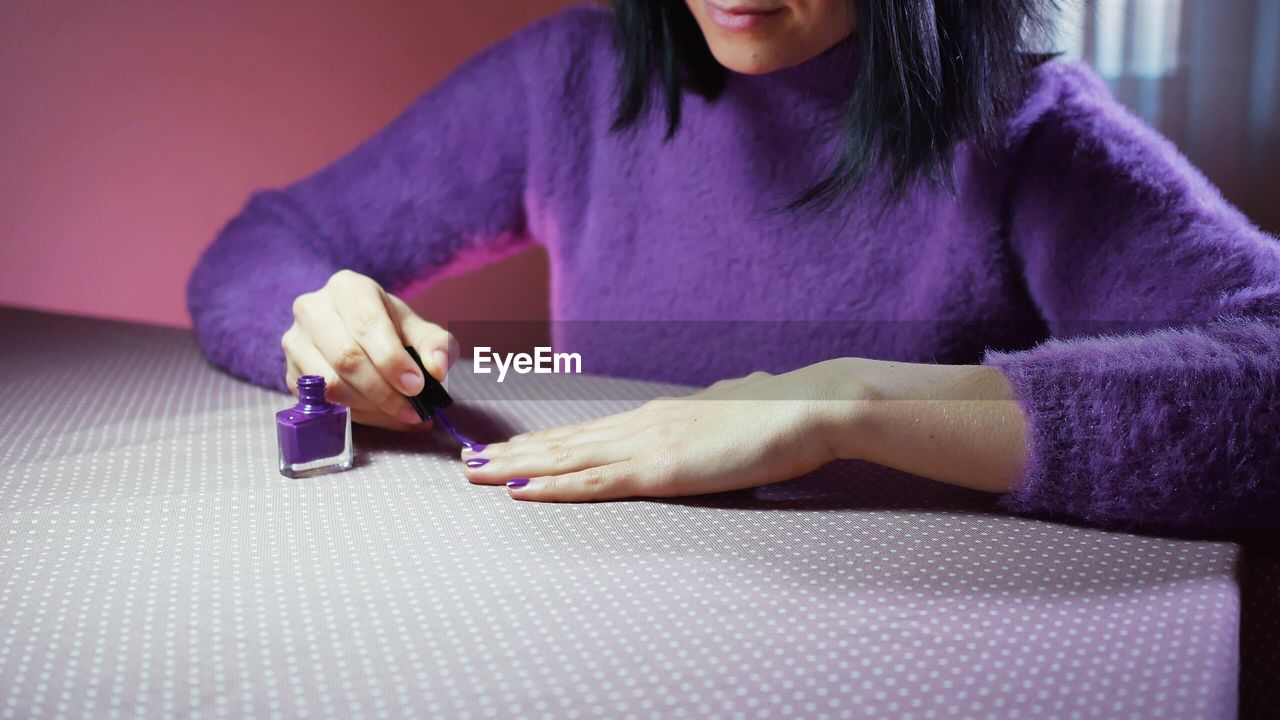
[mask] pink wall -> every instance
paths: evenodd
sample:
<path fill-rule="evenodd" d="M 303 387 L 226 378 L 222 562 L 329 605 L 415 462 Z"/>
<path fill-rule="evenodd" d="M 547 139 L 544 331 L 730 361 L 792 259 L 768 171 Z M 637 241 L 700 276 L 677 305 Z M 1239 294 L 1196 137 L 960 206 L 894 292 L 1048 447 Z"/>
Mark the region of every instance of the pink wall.
<path fill-rule="evenodd" d="M 284 184 L 313 171 L 383 126 L 412 100 L 471 54 L 536 18 L 571 4 L 566 0 L 319 0 L 304 3 L 237 0 L 195 3 L 130 0 L 116 3 L 45 0 L 0 4 L 0 304 L 186 326 L 184 282 L 199 253 L 255 188 Z M 527 253 L 472 276 L 450 280 L 425 292 L 414 304 L 430 316 L 452 320 L 492 317 L 534 319 L 546 317 L 546 268 L 541 253 Z M 470 289 L 497 285 L 508 291 L 500 303 Z"/>

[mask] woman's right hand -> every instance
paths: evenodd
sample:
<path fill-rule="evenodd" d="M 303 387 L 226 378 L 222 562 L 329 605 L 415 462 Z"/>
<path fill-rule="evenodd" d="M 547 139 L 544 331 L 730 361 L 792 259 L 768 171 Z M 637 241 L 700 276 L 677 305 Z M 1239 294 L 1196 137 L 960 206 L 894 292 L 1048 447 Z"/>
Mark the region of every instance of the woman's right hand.
<path fill-rule="evenodd" d="M 456 342 L 446 330 L 419 317 L 400 299 L 385 291 L 375 280 L 347 269 L 335 273 L 321 289 L 298 296 L 293 303 L 294 323 L 281 338 L 287 361 L 286 383 L 296 396 L 296 379 L 303 375 L 322 375 L 326 380 L 328 399 L 351 407 L 353 422 L 398 430 L 417 430 L 431 427 L 420 419 L 404 396 L 418 394 L 425 385 L 420 371 L 404 347 L 413 346 L 434 378 L 443 381 L 451 357 L 457 357 Z"/>

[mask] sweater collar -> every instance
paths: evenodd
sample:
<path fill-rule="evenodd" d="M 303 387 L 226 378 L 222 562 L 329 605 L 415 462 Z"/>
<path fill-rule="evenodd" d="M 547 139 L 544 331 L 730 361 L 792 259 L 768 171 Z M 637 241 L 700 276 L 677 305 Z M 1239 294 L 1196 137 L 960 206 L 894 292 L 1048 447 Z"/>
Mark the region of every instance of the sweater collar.
<path fill-rule="evenodd" d="M 808 106 L 816 106 L 842 112 L 851 98 L 859 64 L 858 45 L 855 32 L 848 37 L 817 56 L 799 64 L 761 75 L 748 75 L 730 72 L 730 86 L 739 86 L 744 89 L 752 88 L 765 92 L 772 97 L 781 96 Z"/>

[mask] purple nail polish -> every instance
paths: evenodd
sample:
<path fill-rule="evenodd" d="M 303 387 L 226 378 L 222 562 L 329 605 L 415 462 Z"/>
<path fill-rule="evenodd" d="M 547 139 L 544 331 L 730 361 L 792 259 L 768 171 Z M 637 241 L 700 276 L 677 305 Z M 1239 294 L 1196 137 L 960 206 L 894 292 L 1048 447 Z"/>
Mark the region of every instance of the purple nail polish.
<path fill-rule="evenodd" d="M 506 485 L 507 488 L 514 489 L 522 488 L 528 485 L 530 479 L 526 478 L 518 478 L 507 481 Z"/>
<path fill-rule="evenodd" d="M 465 461 L 465 466 L 472 468 L 478 468 L 483 466 L 487 464 L 489 460 L 485 458 L 473 458 Z"/>
<path fill-rule="evenodd" d="M 486 446 L 468 438 L 460 433 L 456 428 L 452 421 L 442 409 L 437 409 L 432 413 L 441 426 L 461 444 L 466 448 L 473 452 L 480 452 L 484 450 Z"/>
<path fill-rule="evenodd" d="M 354 465 L 354 455 L 351 439 L 351 422 L 348 408 L 340 404 L 328 402 L 325 398 L 325 380 L 322 376 L 306 375 L 297 379 L 298 403 L 293 407 L 276 413 L 280 473 L 291 478 L 309 477 L 349 469 Z"/>

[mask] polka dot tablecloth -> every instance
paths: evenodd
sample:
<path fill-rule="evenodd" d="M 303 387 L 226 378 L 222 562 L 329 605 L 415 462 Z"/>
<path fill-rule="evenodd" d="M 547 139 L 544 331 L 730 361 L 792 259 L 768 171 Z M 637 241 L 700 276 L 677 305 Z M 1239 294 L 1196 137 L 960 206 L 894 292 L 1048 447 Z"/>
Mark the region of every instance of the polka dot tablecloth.
<path fill-rule="evenodd" d="M 946 487 L 864 463 L 839 463 L 807 478 L 754 491 L 680 500 L 561 505 L 517 504 L 503 489 L 471 486 L 462 478 L 454 445 L 440 432 L 426 439 L 357 430 L 358 467 L 348 472 L 298 481 L 277 474 L 273 415 L 288 399 L 228 378 L 205 365 L 189 333 L 4 310 L 0 326 L 0 717 L 457 717 L 1223 718 L 1236 716 L 1240 672 L 1240 548 L 1232 544 L 1122 534 L 998 515 L 987 495 Z M 464 405 L 454 419 L 477 435 L 556 425 L 624 409 L 669 389 L 614 380 L 552 376 L 539 397 L 508 397 L 493 383 L 450 388 Z"/>

